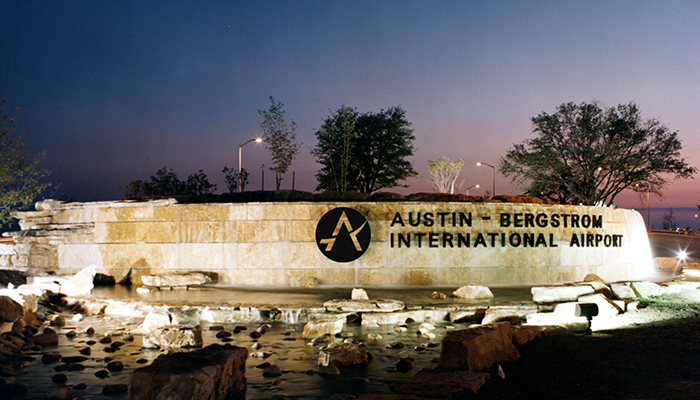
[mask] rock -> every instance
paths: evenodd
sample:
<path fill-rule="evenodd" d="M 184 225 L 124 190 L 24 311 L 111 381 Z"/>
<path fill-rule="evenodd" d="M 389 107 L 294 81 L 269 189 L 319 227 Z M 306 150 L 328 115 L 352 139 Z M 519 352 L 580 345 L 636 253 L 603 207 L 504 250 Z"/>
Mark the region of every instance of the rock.
<path fill-rule="evenodd" d="M 487 324 L 501 322 L 505 321 L 509 322 L 514 325 L 521 324 L 521 317 L 517 310 L 506 308 L 490 308 L 485 311 L 485 314 L 481 324 Z"/>
<path fill-rule="evenodd" d="M 105 395 L 117 395 L 127 393 L 129 389 L 128 385 L 124 384 L 108 384 L 103 387 L 102 392 Z"/>
<path fill-rule="evenodd" d="M 41 360 L 43 364 L 50 364 L 56 362 L 57 362 L 61 359 L 61 355 L 56 353 L 45 353 L 47 354 L 43 354 Z"/>
<path fill-rule="evenodd" d="M 145 334 L 153 332 L 157 329 L 168 325 L 175 324 L 172 320 L 171 316 L 167 311 L 161 310 L 152 310 L 147 314 L 142 323 L 137 329 L 137 332 L 143 333 Z"/>
<path fill-rule="evenodd" d="M 553 313 L 538 313 L 527 315 L 527 324 L 535 326 L 558 326 L 574 332 L 584 332 L 590 327 L 590 323 L 586 317 L 577 317 L 563 312 L 557 313 L 551 312 Z"/>
<path fill-rule="evenodd" d="M 572 301 L 576 301 L 581 296 L 595 293 L 594 288 L 588 284 L 581 284 L 583 285 L 560 286 L 538 287 L 532 287 L 531 292 L 533 296 L 533 301 L 536 303 L 552 303 Z"/>
<path fill-rule="evenodd" d="M 337 333 L 341 332 L 344 326 L 344 319 L 337 319 L 335 320 L 325 320 L 309 322 L 305 325 L 300 337 L 303 339 L 314 338 L 328 334 L 329 335 L 334 335 Z"/>
<path fill-rule="evenodd" d="M 65 322 L 65 318 L 61 315 L 55 315 L 50 321 L 50 326 L 55 326 L 60 327 L 65 326 L 66 320 Z"/>
<path fill-rule="evenodd" d="M 443 293 L 439 293 L 441 292 L 434 291 L 430 296 L 431 299 L 446 299 L 447 297 L 448 296 Z"/>
<path fill-rule="evenodd" d="M 407 357 L 400 358 L 396 365 L 396 370 L 400 372 L 405 373 L 409 371 L 414 368 L 414 363 L 412 359 Z"/>
<path fill-rule="evenodd" d="M 630 286 L 634 291 L 637 297 L 646 298 L 654 296 L 658 296 L 662 294 L 662 290 L 660 285 L 650 282 L 643 281 L 639 282 L 631 282 Z"/>
<path fill-rule="evenodd" d="M 393 325 L 401 325 L 410 322 L 439 321 L 447 319 L 448 311 L 446 310 L 426 310 L 420 309 L 416 310 L 391 312 L 374 312 L 362 314 L 362 318 L 361 322 L 362 326 Z"/>
<path fill-rule="evenodd" d="M 162 348 L 179 348 L 202 347 L 203 343 L 200 325 L 171 325 L 158 328 L 144 338 L 144 341 L 154 344 Z"/>
<path fill-rule="evenodd" d="M 629 283 L 614 283 L 610 285 L 613 294 L 613 298 L 620 299 L 635 299 L 636 295 L 633 289 L 630 287 Z"/>
<path fill-rule="evenodd" d="M 212 344 L 200 350 L 183 353 L 179 352 L 160 355 L 151 365 L 134 370 L 130 380 L 129 389 L 130 397 L 135 399 L 146 400 L 166 399 L 175 400 L 208 399 L 215 400 L 222 400 L 230 398 L 242 397 L 246 389 L 245 364 L 248 353 L 247 349 L 228 345 Z"/>
<path fill-rule="evenodd" d="M 8 296 L 2 295 L 0 298 L 0 322 L 13 322 L 17 320 L 24 315 L 24 311 L 21 304 L 20 304 Z"/>
<path fill-rule="evenodd" d="M 94 286 L 94 280 L 96 272 L 94 264 L 81 270 L 67 281 L 62 283 L 60 287 L 60 293 L 71 297 L 89 295 Z"/>
<path fill-rule="evenodd" d="M 599 282 L 605 284 L 605 282 L 600 276 L 591 273 L 586 275 L 583 280 L 585 282 Z"/>
<path fill-rule="evenodd" d="M 516 346 L 520 346 L 541 336 L 542 334 L 542 327 L 538 326 L 524 325 L 514 325 L 512 331 L 513 342 Z"/>
<path fill-rule="evenodd" d="M 73 388 L 69 386 L 62 386 L 64 387 L 53 388 L 44 396 L 44 400 L 71 400 L 73 397 Z"/>
<path fill-rule="evenodd" d="M 442 342 L 441 354 L 436 369 L 451 369 L 475 371 L 481 371 L 492 366 L 494 363 L 517 360 L 520 356 L 513 344 L 511 328 L 511 323 L 501 322 L 462 330 L 446 332 Z"/>
<path fill-rule="evenodd" d="M 341 299 L 339 300 L 332 300 L 324 302 L 324 306 L 328 311 L 333 312 L 388 312 L 401 310 L 405 308 L 405 304 L 403 302 L 396 300 L 347 300 Z"/>
<path fill-rule="evenodd" d="M 66 375 L 62 373 L 59 373 L 54 375 L 49 379 L 55 383 L 60 384 L 64 383 L 67 381 L 67 377 Z"/>
<path fill-rule="evenodd" d="M 320 366 L 319 369 L 318 373 L 324 375 L 340 375 L 341 371 L 340 370 L 336 365 L 332 364 L 330 365 L 324 366 Z"/>
<path fill-rule="evenodd" d="M 462 286 L 452 293 L 453 296 L 458 298 L 471 300 L 486 299 L 493 298 L 493 294 L 488 287 L 476 285 L 466 285 Z"/>
<path fill-rule="evenodd" d="M 59 338 L 57 332 L 51 332 L 47 333 L 39 334 L 33 337 L 34 344 L 40 346 L 44 347 L 54 345 L 58 345 Z"/>
<path fill-rule="evenodd" d="M 143 284 L 148 286 L 161 287 L 169 286 L 171 287 L 180 286 L 201 285 L 210 281 L 206 275 L 198 273 L 187 273 L 185 274 L 174 274 L 152 275 L 142 275 L 141 278 Z"/>
<path fill-rule="evenodd" d="M 87 388 L 87 384 L 83 383 L 80 383 L 73 386 L 73 389 L 78 390 L 85 390 Z"/>
<path fill-rule="evenodd" d="M 405 399 L 412 398 L 452 399 L 460 398 L 469 398 L 475 394 L 486 382 L 490 378 L 490 374 L 481 372 L 428 369 L 422 369 L 416 373 L 414 377 L 405 382 L 393 382 L 390 387 L 393 392 L 403 395 L 416 397 L 401 397 Z"/>
<path fill-rule="evenodd" d="M 94 375 L 99 378 L 105 378 L 109 376 L 109 372 L 106 370 L 97 370 Z"/>
<path fill-rule="evenodd" d="M 594 288 L 594 293 L 598 293 L 603 295 L 608 298 L 611 299 L 613 298 L 613 293 L 610 287 L 604 283 L 599 281 L 586 282 Z"/>
<path fill-rule="evenodd" d="M 351 299 L 359 301 L 364 300 L 369 300 L 369 298 L 365 290 L 361 288 L 353 288 L 352 291 L 351 295 Z"/>
<path fill-rule="evenodd" d="M 479 322 L 484 319 L 486 308 L 487 310 L 489 305 L 485 304 L 480 307 L 472 307 L 464 309 L 453 310 L 449 312 L 449 318 L 450 322 Z"/>
<path fill-rule="evenodd" d="M 269 365 L 263 369 L 263 376 L 268 377 L 278 377 L 282 375 L 282 371 L 281 370 L 278 366 L 274 365 Z"/>
<path fill-rule="evenodd" d="M 124 369 L 124 365 L 121 361 L 115 360 L 110 362 L 106 366 L 108 370 L 112 372 L 116 372 L 120 371 Z"/>
<path fill-rule="evenodd" d="M 405 347 L 405 346 L 403 343 L 399 342 L 392 342 L 385 345 L 385 348 L 390 349 L 399 349 Z"/>
<path fill-rule="evenodd" d="M 368 364 L 369 356 L 366 350 L 358 344 L 350 343 L 332 343 L 327 346 L 320 349 L 318 364 L 320 366 L 327 366 L 332 364 L 338 366 L 343 366 L 359 364 L 363 365 Z"/>

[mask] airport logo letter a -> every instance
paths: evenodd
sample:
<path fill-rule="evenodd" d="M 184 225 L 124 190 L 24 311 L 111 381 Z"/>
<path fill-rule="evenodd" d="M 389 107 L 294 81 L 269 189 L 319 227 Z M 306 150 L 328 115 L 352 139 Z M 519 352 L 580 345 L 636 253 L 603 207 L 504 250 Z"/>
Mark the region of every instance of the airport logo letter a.
<path fill-rule="evenodd" d="M 320 219 L 316 229 L 316 240 L 319 250 L 328 258 L 337 262 L 349 262 L 357 259 L 364 254 L 368 247 L 371 236 L 370 228 L 367 220 L 362 214 L 352 208 L 341 207 L 329 211 Z"/>

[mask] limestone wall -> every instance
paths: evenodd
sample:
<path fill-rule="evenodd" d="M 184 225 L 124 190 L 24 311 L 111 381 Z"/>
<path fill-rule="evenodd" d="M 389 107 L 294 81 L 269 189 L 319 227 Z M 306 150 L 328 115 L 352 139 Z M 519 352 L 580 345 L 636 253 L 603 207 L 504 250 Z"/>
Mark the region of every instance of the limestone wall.
<path fill-rule="evenodd" d="M 139 275 L 195 271 L 211 272 L 220 283 L 249 286 L 289 286 L 303 278 L 316 279 L 319 285 L 458 285 L 470 283 L 497 284 L 562 282 L 579 280 L 589 273 L 594 273 L 609 281 L 645 276 L 651 271 L 651 254 L 643 220 L 635 210 L 577 206 L 500 203 L 424 202 L 298 202 L 179 204 L 173 199 L 145 202 L 64 203 L 49 201 L 37 203 L 37 211 L 20 213 L 22 231 L 15 234 L 17 266 L 22 269 L 70 274 L 90 265 L 118 280 L 130 275 L 137 284 Z M 317 245 L 316 230 L 319 221 L 328 211 L 344 206 L 359 211 L 366 219 L 372 236 L 358 260 L 341 263 L 330 260 L 324 252 L 328 245 Z M 349 243 L 348 230 L 360 228 L 356 221 L 344 225 L 340 220 L 333 238 L 338 238 L 336 249 Z"/>

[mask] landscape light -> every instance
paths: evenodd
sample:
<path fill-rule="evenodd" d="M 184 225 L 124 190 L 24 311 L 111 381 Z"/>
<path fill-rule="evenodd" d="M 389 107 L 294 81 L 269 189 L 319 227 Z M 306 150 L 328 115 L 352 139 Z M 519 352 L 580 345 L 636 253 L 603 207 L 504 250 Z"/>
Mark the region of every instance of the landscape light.
<path fill-rule="evenodd" d="M 251 142 L 255 141 L 256 143 L 260 143 L 262 142 L 262 138 L 258 137 L 259 138 L 251 139 L 249 140 L 239 146 L 238 153 L 238 192 L 241 192 L 241 151 L 242 147 Z"/>
<path fill-rule="evenodd" d="M 684 261 L 686 260 L 688 256 L 686 252 L 687 251 L 680 251 L 677 256 L 677 257 L 679 260 L 680 261 Z"/>

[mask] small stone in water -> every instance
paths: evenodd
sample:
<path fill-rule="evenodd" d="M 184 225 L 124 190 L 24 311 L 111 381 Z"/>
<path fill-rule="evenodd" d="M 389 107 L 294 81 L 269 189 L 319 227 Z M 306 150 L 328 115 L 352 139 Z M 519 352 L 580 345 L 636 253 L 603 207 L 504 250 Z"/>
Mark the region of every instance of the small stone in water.
<path fill-rule="evenodd" d="M 43 364 L 48 364 L 56 362 L 60 360 L 62 356 L 60 354 L 54 353 L 47 353 L 42 356 L 41 360 Z"/>
<path fill-rule="evenodd" d="M 97 343 L 97 342 L 93 340 L 90 340 L 86 341 L 86 344 L 89 345 L 93 345 Z"/>
<path fill-rule="evenodd" d="M 107 364 L 107 368 L 108 370 L 113 372 L 120 371 L 124 369 L 124 366 L 122 362 L 117 360 L 118 361 L 112 361 Z"/>
<path fill-rule="evenodd" d="M 210 326 L 209 329 L 211 331 L 220 331 L 224 330 L 224 327 L 220 325 L 215 325 L 217 326 Z"/>
<path fill-rule="evenodd" d="M 112 343 L 111 343 L 110 347 L 117 349 L 119 349 L 121 346 L 125 345 L 125 342 L 120 341 L 116 341 Z"/>
<path fill-rule="evenodd" d="M 224 330 L 220 330 L 216 335 L 217 338 L 223 338 L 228 337 L 232 335 L 232 333 Z"/>
<path fill-rule="evenodd" d="M 90 347 L 86 347 L 79 350 L 79 353 L 85 355 L 90 355 L 91 353 L 91 349 Z"/>
<path fill-rule="evenodd" d="M 148 360 L 143 358 L 140 358 L 136 360 L 136 363 L 141 364 L 142 364 L 148 363 Z"/>
<path fill-rule="evenodd" d="M 271 364 L 269 362 L 265 362 L 260 364 L 256 366 L 254 367 L 256 368 L 263 369 L 269 367 Z"/>
<path fill-rule="evenodd" d="M 100 343 L 107 344 L 112 342 L 112 338 L 110 336 L 106 336 L 101 339 L 100 338 Z"/>
<path fill-rule="evenodd" d="M 60 364 L 62 365 L 57 365 L 54 369 L 55 372 L 60 372 L 67 371 L 69 366 L 68 364 Z"/>
<path fill-rule="evenodd" d="M 277 377 L 282 375 L 281 369 L 277 366 L 275 365 L 271 365 L 263 369 L 263 376 L 268 377 Z"/>
<path fill-rule="evenodd" d="M 264 346 L 257 342 L 252 345 L 251 344 L 251 348 L 256 349 L 256 350 L 261 348 Z"/>
<path fill-rule="evenodd" d="M 73 330 L 70 331 L 66 333 L 66 337 L 72 338 L 70 337 L 74 337 L 78 334 Z"/>
<path fill-rule="evenodd" d="M 94 375 L 99 378 L 105 378 L 110 375 L 109 374 L 107 370 L 98 370 Z"/>
<path fill-rule="evenodd" d="M 87 384 L 83 383 L 80 383 L 73 386 L 73 389 L 80 390 L 85 390 L 87 388 Z"/>
<path fill-rule="evenodd" d="M 121 336 L 121 340 L 130 342 L 135 340 L 134 335 L 130 334 L 126 334 L 126 335 Z"/>
<path fill-rule="evenodd" d="M 47 327 L 43 329 L 43 333 L 56 333 L 56 331 L 54 329 Z"/>
<path fill-rule="evenodd" d="M 95 333 L 95 331 L 93 327 L 88 327 L 85 331 L 86 334 L 89 335 L 94 335 Z"/>
<path fill-rule="evenodd" d="M 85 369 L 86 367 L 82 364 L 77 363 L 75 364 L 69 364 L 67 370 L 68 371 L 80 371 Z"/>
<path fill-rule="evenodd" d="M 81 314 L 75 314 L 72 318 L 73 321 L 82 321 L 83 319 L 83 315 Z"/>
<path fill-rule="evenodd" d="M 229 337 L 224 337 L 226 338 L 222 338 L 221 341 L 222 342 L 226 343 L 234 341 L 233 340 L 233 339 Z"/>
<path fill-rule="evenodd" d="M 117 351 L 118 350 L 112 347 L 107 347 L 103 349 L 104 352 L 109 353 L 113 353 Z"/>
<path fill-rule="evenodd" d="M 59 384 L 64 383 L 67 381 L 67 377 L 65 374 L 61 373 L 60 373 L 52 376 L 51 379 L 53 382 Z"/>

